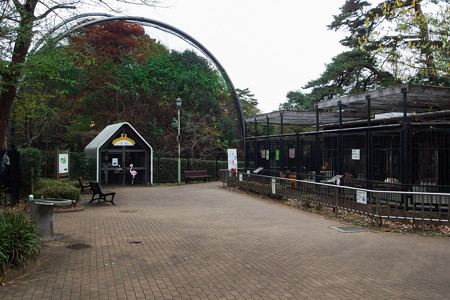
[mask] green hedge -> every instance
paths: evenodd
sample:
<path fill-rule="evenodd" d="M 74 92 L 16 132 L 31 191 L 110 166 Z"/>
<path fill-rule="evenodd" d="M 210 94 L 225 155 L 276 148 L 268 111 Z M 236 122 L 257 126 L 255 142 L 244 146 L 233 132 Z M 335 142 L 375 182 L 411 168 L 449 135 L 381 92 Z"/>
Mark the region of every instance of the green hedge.
<path fill-rule="evenodd" d="M 20 213 L 4 212 L 0 212 L 0 281 L 2 281 L 6 272 L 12 267 L 21 267 L 31 259 L 39 254 L 41 243 L 38 233 L 38 227 L 30 222 L 25 216 Z"/>
<path fill-rule="evenodd" d="M 184 181 L 184 170 L 207 170 L 208 174 L 211 175 L 211 180 L 219 180 L 219 169 L 228 169 L 228 162 L 224 161 L 203 159 L 181 159 L 181 180 Z M 158 157 L 154 159 L 154 183 L 160 183 L 177 182 L 178 158 L 166 158 Z M 243 168 L 243 162 L 239 162 L 239 166 Z"/>
<path fill-rule="evenodd" d="M 153 170 L 154 174 L 154 183 L 158 183 L 177 182 L 177 176 L 178 160 L 171 158 L 154 158 L 154 166 Z M 181 169 L 183 170 L 187 168 L 187 160 L 183 159 L 181 161 Z"/>
<path fill-rule="evenodd" d="M 36 199 L 42 198 L 51 198 L 68 199 L 73 200 L 77 203 L 79 202 L 81 197 L 80 194 L 80 190 L 72 184 L 60 181 L 53 179 L 43 178 L 39 178 L 39 189 L 35 191 L 34 198 Z"/>

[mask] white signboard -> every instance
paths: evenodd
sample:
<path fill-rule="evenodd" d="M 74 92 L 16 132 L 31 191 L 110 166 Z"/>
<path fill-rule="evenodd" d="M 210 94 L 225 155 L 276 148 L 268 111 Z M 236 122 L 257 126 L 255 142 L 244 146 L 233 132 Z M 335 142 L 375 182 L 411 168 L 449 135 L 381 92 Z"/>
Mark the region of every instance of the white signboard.
<path fill-rule="evenodd" d="M 275 194 L 276 194 L 276 179 L 274 178 L 272 178 L 272 193 Z"/>
<path fill-rule="evenodd" d="M 59 174 L 64 174 L 69 172 L 69 155 L 67 154 L 61 154 L 61 152 L 58 156 L 59 169 L 58 170 Z"/>
<path fill-rule="evenodd" d="M 118 162 L 118 158 L 112 158 L 112 166 L 114 167 L 118 167 L 119 166 Z"/>
<path fill-rule="evenodd" d="M 238 169 L 237 154 L 237 150 L 235 149 L 228 149 L 228 170 L 231 171 L 232 169 L 236 170 Z"/>
<path fill-rule="evenodd" d="M 352 149 L 352 160 L 360 160 L 360 149 Z"/>
<path fill-rule="evenodd" d="M 359 190 L 358 189 L 356 193 L 357 203 L 366 204 L 367 204 L 367 192 L 365 191 Z"/>

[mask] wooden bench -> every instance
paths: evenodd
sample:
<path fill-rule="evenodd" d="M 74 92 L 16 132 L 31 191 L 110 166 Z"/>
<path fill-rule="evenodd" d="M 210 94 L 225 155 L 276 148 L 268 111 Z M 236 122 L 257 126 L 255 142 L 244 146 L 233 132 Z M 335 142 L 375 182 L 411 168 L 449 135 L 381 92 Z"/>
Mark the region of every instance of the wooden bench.
<path fill-rule="evenodd" d="M 79 178 L 78 176 L 79 185 L 80 183 L 81 192 L 88 191 L 90 191 L 90 186 L 89 184 L 85 184 L 82 176 L 80 176 Z"/>
<path fill-rule="evenodd" d="M 203 179 L 206 183 L 206 180 L 210 180 L 211 175 L 208 175 L 206 170 L 195 170 L 193 171 L 184 171 L 185 182 L 187 183 L 192 181 L 192 179 L 196 179 L 203 178 Z"/>
<path fill-rule="evenodd" d="M 89 203 L 94 202 L 92 201 L 98 200 L 97 204 L 101 203 L 102 202 L 110 202 L 114 205 L 115 205 L 114 200 L 113 202 L 116 192 L 105 191 L 103 192 L 98 182 L 94 182 L 90 181 L 89 183 L 92 194 L 92 198 Z M 108 196 L 112 196 L 110 200 L 106 200 Z M 98 197 L 94 196 L 98 195 Z"/>

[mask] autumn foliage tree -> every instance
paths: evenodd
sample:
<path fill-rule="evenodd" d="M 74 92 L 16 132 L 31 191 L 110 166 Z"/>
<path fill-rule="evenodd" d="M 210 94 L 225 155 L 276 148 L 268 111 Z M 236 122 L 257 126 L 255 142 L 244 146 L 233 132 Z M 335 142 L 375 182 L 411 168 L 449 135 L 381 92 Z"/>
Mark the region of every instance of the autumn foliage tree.
<path fill-rule="evenodd" d="M 6 149 L 10 116 L 21 78 L 22 78 L 26 60 L 32 43 L 51 28 L 55 22 L 78 13 L 87 11 L 91 8 L 103 7 L 110 11 L 116 11 L 124 2 L 128 5 L 145 5 L 152 6 L 160 2 L 155 0 L 111 0 L 107 2 L 99 0 L 88 1 L 68 0 L 12 0 L 12 1 L 0 1 L 0 106 L 1 110 L 0 119 L 0 149 Z"/>
<path fill-rule="evenodd" d="M 47 126 L 44 141 L 51 141 L 51 147 L 69 147 L 74 150 L 82 150 L 98 131 L 110 124 L 125 121 L 130 122 L 152 145 L 161 154 L 170 155 L 175 153 L 177 130 L 170 125 L 177 112 L 174 100 L 179 97 L 183 99 L 182 112 L 183 155 L 200 156 L 215 154 L 237 143 L 236 115 L 230 88 L 218 70 L 205 58 L 190 50 L 182 52 L 172 51 L 148 36 L 142 26 L 125 22 L 111 22 L 85 28 L 68 38 L 67 43 L 58 49 L 61 57 L 67 57 L 70 61 L 63 67 L 54 68 L 57 74 L 61 68 L 59 78 L 63 78 L 62 72 L 68 76 L 55 85 L 52 78 L 36 73 L 27 84 L 31 85 L 41 82 L 47 95 L 55 94 L 59 97 L 41 98 L 42 108 L 50 107 L 55 119 L 46 119 L 54 125 Z"/>
<path fill-rule="evenodd" d="M 93 26 L 82 29 L 80 33 L 70 36 L 69 40 L 72 45 L 72 48 L 79 50 L 81 52 L 85 52 L 90 51 L 89 55 L 101 61 L 112 60 L 116 62 L 119 62 L 124 54 L 129 52 L 135 48 L 138 38 L 146 35 L 143 27 L 139 25 L 122 22 L 113 22 L 102 25 Z"/>

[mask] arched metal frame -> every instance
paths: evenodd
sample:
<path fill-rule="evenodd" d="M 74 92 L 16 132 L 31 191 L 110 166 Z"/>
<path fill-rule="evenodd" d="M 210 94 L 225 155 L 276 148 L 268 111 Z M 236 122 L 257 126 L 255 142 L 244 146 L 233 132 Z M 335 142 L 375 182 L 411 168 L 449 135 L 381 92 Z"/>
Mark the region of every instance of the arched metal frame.
<path fill-rule="evenodd" d="M 245 156 L 246 145 L 245 140 L 246 136 L 246 132 L 244 116 L 237 92 L 232 82 L 225 69 L 212 53 L 198 41 L 190 35 L 175 27 L 160 21 L 148 18 L 135 16 L 112 16 L 108 14 L 98 13 L 91 13 L 87 14 L 83 14 L 69 19 L 57 25 L 40 41 L 36 45 L 31 52 L 35 52 L 44 42 L 44 40 L 48 40 L 51 35 L 61 28 L 67 25 L 71 22 L 85 18 L 102 17 L 99 19 L 91 20 L 81 24 L 71 27 L 55 38 L 51 39 L 53 42 L 57 42 L 83 28 L 104 23 L 108 23 L 117 21 L 121 21 L 140 24 L 144 26 L 150 26 L 176 36 L 187 42 L 203 53 L 206 57 L 212 61 L 219 70 L 231 87 L 236 109 L 238 116 L 238 120 L 241 131 L 241 145 Z"/>

